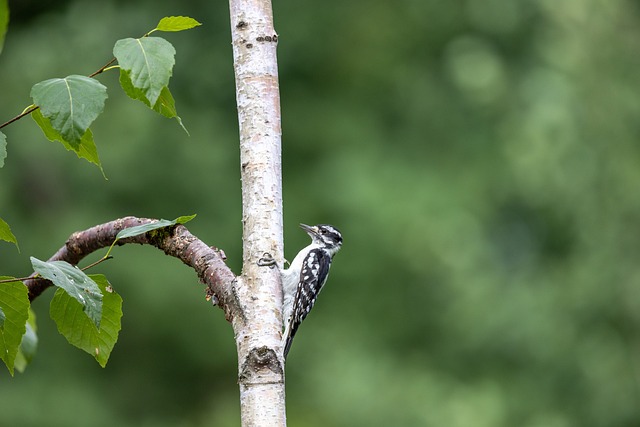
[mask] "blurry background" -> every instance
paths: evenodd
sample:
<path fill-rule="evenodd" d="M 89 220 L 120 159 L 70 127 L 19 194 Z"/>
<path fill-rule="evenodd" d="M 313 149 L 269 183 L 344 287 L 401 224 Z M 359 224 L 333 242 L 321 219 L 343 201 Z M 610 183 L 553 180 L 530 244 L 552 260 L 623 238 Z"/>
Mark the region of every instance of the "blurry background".
<path fill-rule="evenodd" d="M 287 367 L 288 420 L 291 426 L 605 427 L 640 426 L 640 4 L 630 0 L 454 0 L 342 1 L 304 2 L 288 0 L 274 2 L 282 97 L 286 256 L 291 259 L 308 239 L 296 224 L 326 222 L 341 228 L 346 239 L 321 300 L 298 336 Z M 0 174 L 0 212 L 20 241 L 21 255 L 9 244 L 0 244 L 0 274 L 28 275 L 30 255 L 46 260 L 72 232 L 127 215 L 173 219 L 178 215 L 199 214 L 188 228 L 206 242 L 224 249 L 235 272 L 241 267 L 241 212 L 237 127 L 227 2 L 147 0 L 127 1 L 10 1 L 12 18 L 0 64 L 0 122 L 13 117 L 30 103 L 30 86 L 48 78 L 91 73 L 109 60 L 116 39 L 145 34 L 164 15 L 191 15 L 205 25 L 187 32 L 163 35 L 177 47 L 177 61 L 170 86 L 190 137 L 173 121 L 161 117 L 123 95 L 115 71 L 98 77 L 110 89 L 105 112 L 92 127 L 108 182 L 95 167 L 45 139 L 29 117 L 7 127 L 8 159 Z M 38 355 L 26 372 L 12 379 L 0 368 L 0 426 L 238 426 L 237 364 L 231 329 L 219 309 L 211 309 L 193 271 L 151 247 L 118 247 L 113 260 L 99 266 L 124 299 L 123 331 L 106 370 L 89 356 L 68 345 L 48 316 L 50 290 L 35 301 L 40 339 Z"/>

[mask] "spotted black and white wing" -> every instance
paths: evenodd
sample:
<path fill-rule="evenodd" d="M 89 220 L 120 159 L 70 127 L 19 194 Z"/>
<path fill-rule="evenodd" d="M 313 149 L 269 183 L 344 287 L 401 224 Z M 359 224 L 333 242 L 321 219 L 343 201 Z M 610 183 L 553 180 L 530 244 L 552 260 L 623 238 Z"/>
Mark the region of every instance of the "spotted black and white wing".
<path fill-rule="evenodd" d="M 293 304 L 293 311 L 285 330 L 286 343 L 284 349 L 284 356 L 286 357 L 289 351 L 294 337 L 300 325 L 312 309 L 321 290 L 327 280 L 332 258 L 331 254 L 321 248 L 316 248 L 309 251 L 303 262 L 296 292 Z"/>

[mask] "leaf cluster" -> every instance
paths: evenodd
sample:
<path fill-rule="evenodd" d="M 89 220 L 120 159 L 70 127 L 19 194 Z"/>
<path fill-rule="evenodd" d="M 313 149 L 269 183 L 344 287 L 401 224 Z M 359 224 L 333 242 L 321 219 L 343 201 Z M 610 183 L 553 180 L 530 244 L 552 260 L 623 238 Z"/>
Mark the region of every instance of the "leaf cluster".
<path fill-rule="evenodd" d="M 50 281 L 57 289 L 50 304 L 50 315 L 57 325 L 58 331 L 73 345 L 92 355 L 100 365 L 104 367 L 118 338 L 118 334 L 121 328 L 122 300 L 104 275 L 87 275 L 84 270 L 110 258 L 110 254 L 116 243 L 122 239 L 138 236 L 147 233 L 157 233 L 163 229 L 190 221 L 195 215 L 179 217 L 171 221 L 163 220 L 124 229 L 117 234 L 116 238 L 103 258 L 83 269 L 64 261 L 43 261 L 31 256 L 31 262 L 35 275 L 27 278 L 0 277 L 0 357 L 13 376 L 15 368 L 22 372 L 35 353 L 37 342 L 35 317 L 31 310 L 27 288 L 23 281 L 27 279 L 42 278 Z"/>
<path fill-rule="evenodd" d="M 103 111 L 107 97 L 107 88 L 94 77 L 111 69 L 120 69 L 120 84 L 126 94 L 167 118 L 175 118 L 186 132 L 175 106 L 175 102 L 168 87 L 174 64 L 175 49 L 167 40 L 149 35 L 157 31 L 172 32 L 190 29 L 202 24 L 191 18 L 180 16 L 162 18 L 155 28 L 139 38 L 129 38 L 117 41 L 113 49 L 114 58 L 90 76 L 72 75 L 62 78 L 52 78 L 36 84 L 31 89 L 32 104 L 15 118 L 3 124 L 0 128 L 30 114 L 48 140 L 60 142 L 65 148 L 102 169 L 90 126 Z M 57 325 L 59 332 L 73 345 L 89 353 L 104 367 L 115 344 L 121 327 L 122 301 L 104 275 L 88 275 L 81 269 L 62 260 L 43 261 L 31 256 L 34 275 L 26 278 L 0 277 L 0 356 L 12 376 L 15 369 L 23 371 L 34 355 L 37 347 L 36 323 L 34 314 L 31 310 L 27 287 L 23 284 L 25 279 L 46 279 L 58 288 L 50 304 L 50 315 Z M 105 256 L 91 267 L 109 258 L 115 243 L 121 239 L 158 231 L 190 220 L 195 216 L 183 216 L 171 221 L 163 220 L 123 230 L 119 233 Z M 6 0 L 0 0 L 0 48 L 1 52 L 8 23 L 8 8 Z M 17 239 L 6 222 L 0 218 L 0 239 L 18 245 Z M 6 136 L 0 131 L 0 167 L 4 166 L 7 141 Z"/>
<path fill-rule="evenodd" d="M 24 109 L 22 113 L 15 118 L 1 125 L 0 129 L 21 118 L 30 114 L 48 140 L 60 142 L 67 150 L 75 152 L 77 156 L 95 164 L 104 173 L 90 126 L 102 114 L 108 96 L 106 87 L 94 77 L 111 69 L 120 69 L 120 85 L 126 94 L 167 118 L 175 118 L 183 129 L 188 132 L 177 112 L 174 99 L 168 87 L 174 64 L 175 49 L 171 43 L 161 37 L 149 37 L 155 31 L 176 32 L 193 28 L 202 24 L 192 18 L 183 16 L 163 17 L 154 29 L 139 38 L 128 38 L 117 41 L 113 49 L 114 58 L 90 76 L 72 75 L 62 78 L 53 78 L 35 84 L 30 91 L 33 104 Z M 5 0 L 0 0 L 0 53 L 8 20 L 8 10 Z M 17 239 L 6 222 L 0 218 L 0 239 L 17 245 Z M 7 141 L 6 136 L 0 131 L 0 168 L 5 164 Z"/>

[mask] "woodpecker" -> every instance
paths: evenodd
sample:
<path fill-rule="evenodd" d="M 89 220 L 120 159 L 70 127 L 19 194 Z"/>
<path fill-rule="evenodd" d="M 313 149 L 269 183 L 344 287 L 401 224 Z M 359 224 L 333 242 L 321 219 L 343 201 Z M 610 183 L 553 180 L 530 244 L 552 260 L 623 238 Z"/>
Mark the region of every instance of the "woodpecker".
<path fill-rule="evenodd" d="M 300 224 L 301 228 L 311 237 L 312 243 L 300 251 L 296 256 L 288 269 L 281 270 L 283 286 L 284 300 L 283 318 L 285 323 L 285 330 L 283 336 L 284 357 L 286 358 L 291 346 L 294 337 L 300 325 L 312 309 L 320 292 L 327 280 L 331 263 L 334 255 L 338 252 L 342 244 L 342 235 L 335 227 L 325 224 L 311 226 Z"/>

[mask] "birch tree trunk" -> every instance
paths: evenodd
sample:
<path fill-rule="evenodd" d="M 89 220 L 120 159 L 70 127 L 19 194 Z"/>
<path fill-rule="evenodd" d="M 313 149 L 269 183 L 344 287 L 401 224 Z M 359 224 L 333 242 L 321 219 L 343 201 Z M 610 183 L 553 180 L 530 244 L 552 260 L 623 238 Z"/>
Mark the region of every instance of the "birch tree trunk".
<path fill-rule="evenodd" d="M 259 260 L 269 253 L 281 266 L 283 259 L 283 231 L 281 153 L 281 120 L 276 52 L 277 36 L 274 30 L 271 0 L 230 0 L 231 25 L 240 137 L 243 216 L 243 268 L 235 287 L 241 314 L 233 319 L 238 356 L 241 416 L 243 426 L 286 426 L 285 405 L 284 362 L 281 356 L 282 310 L 282 286 L 278 269 L 259 265 Z"/>

